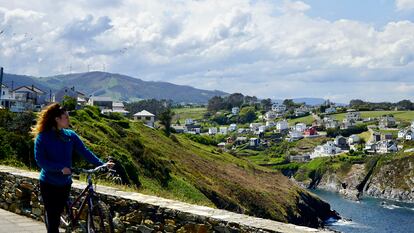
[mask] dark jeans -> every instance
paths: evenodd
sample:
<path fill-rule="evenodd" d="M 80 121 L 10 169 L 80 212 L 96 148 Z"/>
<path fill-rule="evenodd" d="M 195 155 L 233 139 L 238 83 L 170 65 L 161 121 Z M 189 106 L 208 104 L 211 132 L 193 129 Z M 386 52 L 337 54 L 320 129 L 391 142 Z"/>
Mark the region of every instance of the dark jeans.
<path fill-rule="evenodd" d="M 60 218 L 65 206 L 69 196 L 71 188 L 71 185 L 61 186 L 57 186 L 49 184 L 44 182 L 40 182 L 40 188 L 41 194 L 45 208 L 46 214 L 46 225 L 48 233 L 59 233 Z"/>

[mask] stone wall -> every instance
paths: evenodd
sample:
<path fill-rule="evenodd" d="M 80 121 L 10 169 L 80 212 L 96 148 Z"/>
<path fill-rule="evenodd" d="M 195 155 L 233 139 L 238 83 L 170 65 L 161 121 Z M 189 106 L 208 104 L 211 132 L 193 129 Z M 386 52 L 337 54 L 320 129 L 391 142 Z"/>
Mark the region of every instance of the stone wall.
<path fill-rule="evenodd" d="M 201 206 L 193 205 L 177 201 L 131 192 L 126 192 L 115 188 L 97 185 L 97 190 L 102 200 L 110 207 L 116 226 L 116 232 L 195 232 L 199 233 L 210 232 L 297 232 L 328 232 L 328 231 L 287 224 L 269 220 L 238 214 L 232 212 Z M 43 219 L 44 208 L 38 196 L 39 192 L 37 187 L 38 181 L 38 173 L 26 171 L 10 167 L 0 165 L 0 208 L 1 208 L 42 221 Z M 86 185 L 84 182 L 74 181 L 71 196 L 77 195 Z"/>

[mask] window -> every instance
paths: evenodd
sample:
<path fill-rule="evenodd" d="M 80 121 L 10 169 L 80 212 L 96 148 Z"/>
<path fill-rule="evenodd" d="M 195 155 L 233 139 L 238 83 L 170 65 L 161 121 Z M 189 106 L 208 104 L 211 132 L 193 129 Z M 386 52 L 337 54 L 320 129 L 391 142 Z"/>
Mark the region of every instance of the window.
<path fill-rule="evenodd" d="M 144 118 L 147 120 L 151 120 L 151 117 L 148 116 Z"/>

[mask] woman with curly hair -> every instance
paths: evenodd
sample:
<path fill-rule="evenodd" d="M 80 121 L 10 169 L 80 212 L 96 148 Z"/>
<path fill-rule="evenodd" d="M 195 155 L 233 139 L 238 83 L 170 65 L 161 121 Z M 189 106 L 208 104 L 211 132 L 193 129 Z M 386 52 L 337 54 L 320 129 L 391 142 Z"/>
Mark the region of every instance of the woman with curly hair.
<path fill-rule="evenodd" d="M 40 176 L 40 189 L 46 212 L 45 221 L 48 233 L 52 233 L 59 232 L 60 218 L 70 193 L 72 181 L 71 172 L 73 150 L 81 155 L 89 162 L 97 166 L 105 164 L 99 158 L 86 147 L 79 137 L 73 130 L 69 129 L 70 122 L 68 113 L 59 103 L 52 103 L 40 112 L 37 119 L 37 124 L 32 129 L 32 133 L 35 138 L 34 153 L 36 162 L 41 169 Z M 112 167 L 114 163 L 107 163 L 107 167 Z"/>

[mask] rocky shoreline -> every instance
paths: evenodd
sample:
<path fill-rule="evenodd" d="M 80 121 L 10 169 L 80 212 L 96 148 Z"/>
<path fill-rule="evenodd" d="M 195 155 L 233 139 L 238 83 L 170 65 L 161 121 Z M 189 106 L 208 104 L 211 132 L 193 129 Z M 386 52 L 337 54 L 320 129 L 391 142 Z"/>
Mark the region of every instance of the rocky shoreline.
<path fill-rule="evenodd" d="M 339 174 L 335 172 L 326 172 L 318 179 L 307 180 L 303 182 L 295 181 L 296 183 L 305 188 L 311 189 L 316 188 L 327 191 L 335 192 L 340 194 L 344 197 L 351 200 L 358 201 L 364 196 L 409 203 L 414 203 L 414 163 L 410 160 L 405 159 L 402 161 L 393 161 L 385 164 L 377 165 L 376 164 L 369 169 L 367 169 L 365 164 L 354 164 L 346 174 Z"/>

